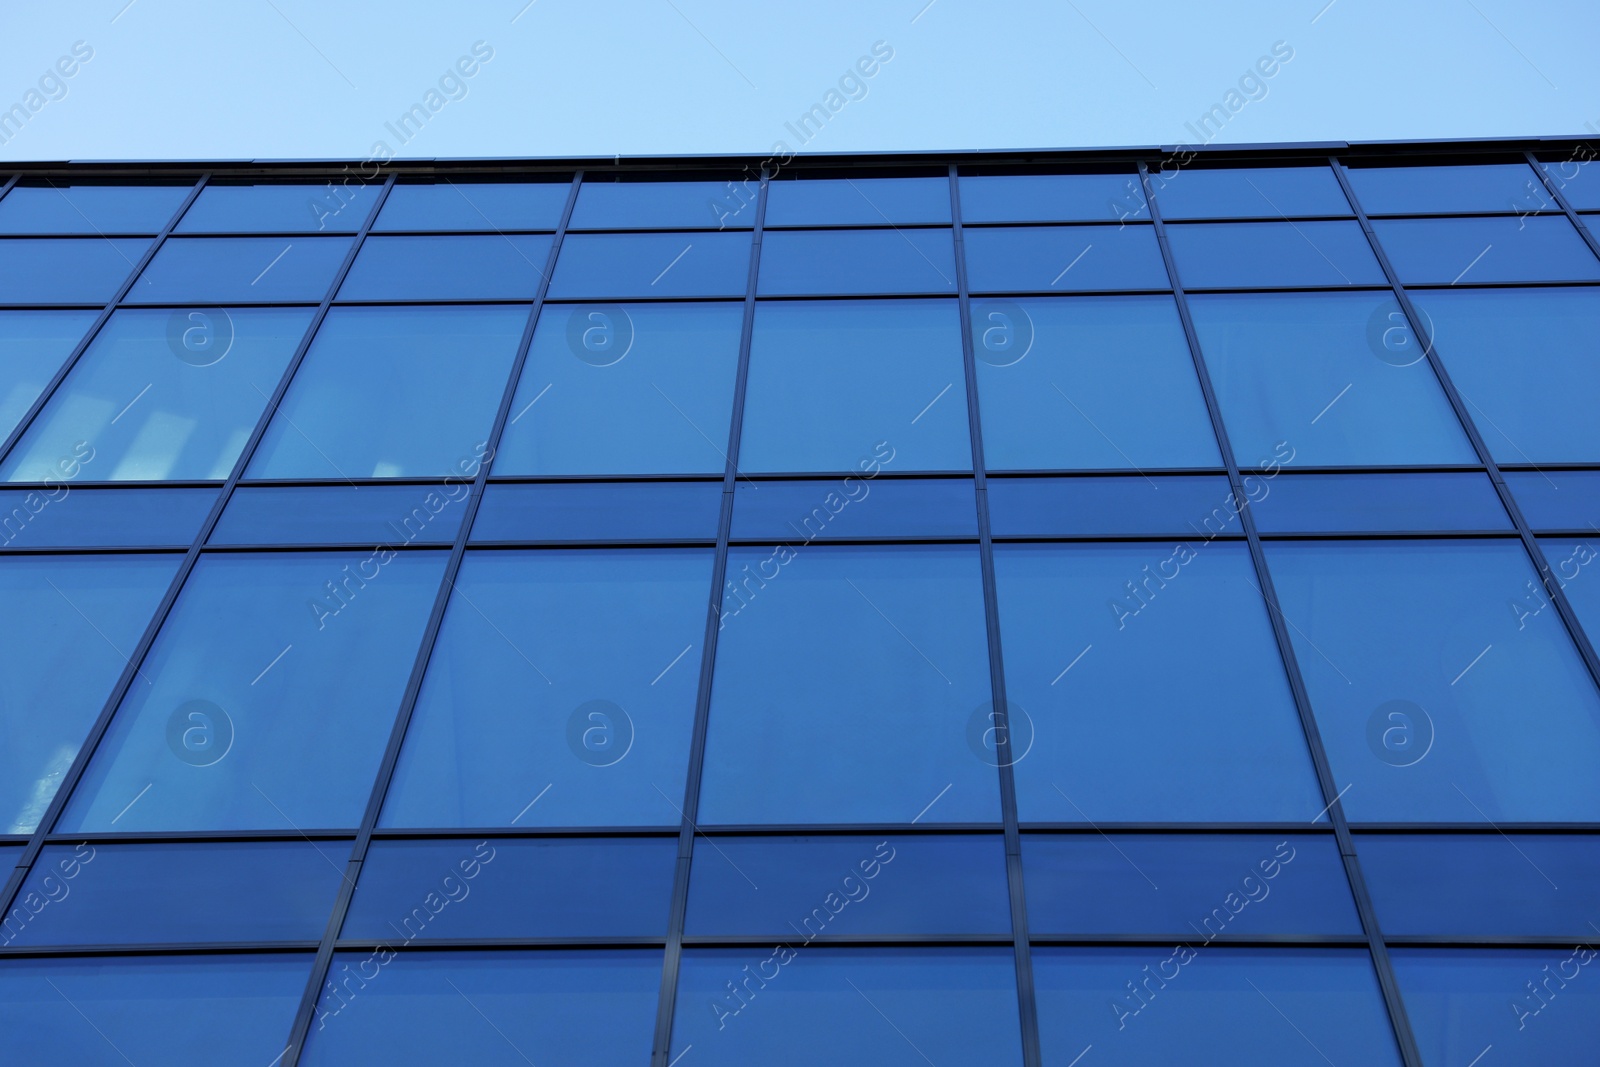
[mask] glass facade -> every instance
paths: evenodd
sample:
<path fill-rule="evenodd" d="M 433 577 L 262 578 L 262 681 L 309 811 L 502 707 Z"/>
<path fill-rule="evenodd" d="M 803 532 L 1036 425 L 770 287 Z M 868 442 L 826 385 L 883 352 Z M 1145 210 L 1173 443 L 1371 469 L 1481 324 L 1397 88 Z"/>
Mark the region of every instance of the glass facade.
<path fill-rule="evenodd" d="M 1585 1062 L 1600 1039 L 1600 778 L 1600 434 L 1595 430 L 1600 253 L 1587 145 L 1504 145 L 1243 150 L 1197 162 L 1152 151 L 710 169 L 441 162 L 358 184 L 327 169 L 37 168 L 0 186 L 0 622 L 0 1050 L 11 1062 L 715 1064 L 1469 1064 Z"/>

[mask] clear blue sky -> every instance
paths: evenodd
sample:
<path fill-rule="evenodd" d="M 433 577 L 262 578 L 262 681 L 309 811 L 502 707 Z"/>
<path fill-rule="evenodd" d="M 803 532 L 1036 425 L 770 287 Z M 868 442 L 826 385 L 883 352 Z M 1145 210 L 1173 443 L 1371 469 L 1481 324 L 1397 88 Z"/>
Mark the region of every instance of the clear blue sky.
<path fill-rule="evenodd" d="M 804 151 L 959 149 L 1197 143 L 1191 124 L 1235 89 L 1237 109 L 1204 136 L 1213 143 L 1582 134 L 1600 130 L 1600 5 L 1593 0 L 1332 0 L 839 0 L 735 3 L 731 0 L 398 0 L 388 3 L 305 0 L 92 0 L 24 4 L 8 0 L 0 11 L 0 109 L 33 103 L 20 127 L 0 125 L 0 160 L 369 157 L 380 142 L 396 155 L 416 157 L 768 152 L 778 140 Z M 841 86 L 829 119 L 804 145 L 786 126 Z M 435 108 L 404 143 L 388 127 L 433 89 Z M 868 79 L 849 76 L 877 41 L 893 51 Z M 1293 55 L 1257 81 L 1251 71 L 1278 41 Z M 55 69 L 80 41 L 93 58 Z M 474 42 L 493 57 L 473 64 Z M 462 56 L 472 77 L 451 73 Z"/>

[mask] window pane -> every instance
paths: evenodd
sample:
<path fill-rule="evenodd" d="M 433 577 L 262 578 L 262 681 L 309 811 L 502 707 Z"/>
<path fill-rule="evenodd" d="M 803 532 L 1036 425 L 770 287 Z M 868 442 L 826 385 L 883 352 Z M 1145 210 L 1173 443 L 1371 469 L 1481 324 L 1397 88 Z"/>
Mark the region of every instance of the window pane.
<path fill-rule="evenodd" d="M 97 238 L 0 239 L 0 304 L 67 303 L 102 304 L 110 300 L 152 242 L 142 238 Z"/>
<path fill-rule="evenodd" d="M 1057 300 L 973 301 L 972 316 L 979 393 L 982 403 L 985 461 L 990 470 L 1067 468 L 1110 469 L 1222 466 L 1184 333 L 1172 299 L 1164 297 L 1094 297 Z"/>
<path fill-rule="evenodd" d="M 578 298 L 667 298 L 685 296 L 743 296 L 748 286 L 751 238 L 747 233 L 692 234 L 576 234 L 565 237 L 548 294 L 551 299 Z"/>
<path fill-rule="evenodd" d="M 42 850 L 20 892 L 19 900 L 47 901 L 15 938 L 15 945 L 202 943 L 237 941 L 313 941 L 323 936 L 349 853 L 349 842 L 260 841 L 119 845 L 51 845 Z M 183 906 L 174 908 L 173 887 L 183 886 Z M 72 906 L 48 906 L 71 898 Z M 3 941 L 13 943 L 9 925 Z"/>
<path fill-rule="evenodd" d="M 1600 787 L 1584 769 L 1600 757 L 1600 699 L 1555 611 L 1540 611 L 1536 575 L 1519 543 L 1508 541 L 1271 543 L 1266 547 L 1277 589 L 1335 778 L 1352 785 L 1342 801 L 1352 820 L 1485 822 L 1588 820 L 1600 810 Z M 1538 708 L 1539 729 L 1527 729 L 1529 708 Z"/>
<path fill-rule="evenodd" d="M 127 661 L 178 568 L 174 556 L 0 556 L 0 590 L 11 609 L 0 616 L 0 666 L 9 682 L 0 696 L 0 833 L 33 833 Z"/>
<path fill-rule="evenodd" d="M 1155 179 L 1159 206 L 1165 219 L 1245 217 L 1274 218 L 1309 215 L 1351 215 L 1351 208 L 1333 172 L 1326 166 L 1179 170 L 1169 177 Z"/>
<path fill-rule="evenodd" d="M 474 541 L 543 541 L 716 540 L 723 489 L 721 482 L 662 482 L 626 482 L 525 484 L 490 484 L 486 489 L 471 535 Z"/>
<path fill-rule="evenodd" d="M 1588 398 L 1600 391 L 1600 365 L 1586 354 L 1600 324 L 1600 292 L 1574 288 L 1414 293 L 1416 305 L 1433 323 L 1440 356 L 1496 461 L 1503 463 L 1600 462 L 1600 420 L 1595 420 Z"/>
<path fill-rule="evenodd" d="M 295 184 L 279 183 L 252 185 L 207 185 L 178 225 L 177 232 L 299 232 L 320 231 L 352 233 L 359 229 L 375 202 L 382 186 L 362 184 L 346 179 L 337 184 L 332 182 Z"/>
<path fill-rule="evenodd" d="M 649 229 L 672 228 L 695 229 L 747 228 L 753 225 L 753 212 L 738 212 L 742 200 L 754 200 L 756 180 L 737 181 L 731 177 L 718 180 L 697 181 L 609 180 L 599 177 L 583 181 L 570 225 L 572 229 Z"/>
<path fill-rule="evenodd" d="M 570 182 L 526 182 L 508 183 L 457 181 L 446 179 L 440 183 L 405 183 L 394 186 L 374 226 L 374 230 L 555 230 L 571 189 Z"/>
<path fill-rule="evenodd" d="M 41 394 L 97 317 L 96 313 L 87 311 L 0 311 L 0 440 L 11 433 Z"/>
<path fill-rule="evenodd" d="M 367 856 L 341 937 L 410 942 L 429 939 L 665 937 L 677 856 L 677 839 L 663 838 L 569 838 L 375 842 Z"/>
<path fill-rule="evenodd" d="M 991 752 L 981 746 L 991 698 L 977 550 L 973 546 L 809 547 L 801 552 L 781 546 L 732 550 L 728 565 L 699 820 L 702 824 L 910 822 L 923 812 L 931 823 L 998 820 L 997 778 Z"/>
<path fill-rule="evenodd" d="M 1326 1063 L 1376 1065 L 1401 1063 L 1368 952 L 1364 950 L 1334 949 L 1192 947 L 1188 944 L 1173 948 L 1154 946 L 1131 948 L 1035 948 L 1033 958 L 1045 1062 L 1064 1067 L 1090 1045 L 1117 1050 L 1125 1063 L 1205 1062 L 1254 1067 L 1326 1067 Z"/>
<path fill-rule="evenodd" d="M 1435 166 L 1350 167 L 1346 170 L 1357 197 L 1368 214 L 1385 214 L 1513 211 L 1522 206 L 1528 195 L 1530 182 L 1542 189 L 1537 177 L 1525 163 Z"/>
<path fill-rule="evenodd" d="M 0 490 L 0 543 L 7 547 L 28 548 L 57 547 L 63 548 L 169 546 L 191 545 L 217 497 L 217 488 L 153 489 L 127 488 L 82 488 L 71 490 L 61 486 L 48 490 Z"/>
<path fill-rule="evenodd" d="M 1023 839 L 1031 935 L 1173 935 L 1185 939 L 1196 933 L 1207 942 L 1218 937 L 1284 934 L 1313 935 L 1359 935 L 1362 931 L 1333 835 L 1197 834 L 1026 835 Z M 1275 904 L 1256 908 L 1271 897 Z"/>
<path fill-rule="evenodd" d="M 1152 227 L 1144 226 L 977 228 L 964 232 L 971 290 L 975 292 L 1020 291 L 1066 291 L 1130 288 L 1165 289 L 1170 285 Z"/>
<path fill-rule="evenodd" d="M 475 552 L 466 557 L 435 649 L 382 816 L 383 826 L 506 826 L 679 825 L 710 583 L 711 553 L 705 550 L 612 550 L 594 551 Z"/>
<path fill-rule="evenodd" d="M 1230 484 L 1225 476 L 1193 476 L 1037 478 L 991 478 L 987 483 L 991 525 L 994 536 L 1054 537 L 1075 535 L 1106 536 L 1168 533 L 1182 535 L 1193 533 L 1192 523 L 1230 496 Z M 1242 527 L 1229 533 L 1242 533 Z"/>
<path fill-rule="evenodd" d="M 1564 591 L 1592 645 L 1600 642 L 1600 583 L 1574 581 L 1585 573 L 1584 568 L 1600 557 L 1600 539 L 1585 540 L 1542 538 L 1538 540 L 1545 555 L 1549 569 L 1546 573 L 1545 584 L 1555 583 Z M 1547 597 L 1537 593 L 1537 585 L 1526 590 L 1529 594 L 1518 606 L 1517 613 L 1520 619 L 1524 611 L 1543 611 L 1548 602 Z"/>
<path fill-rule="evenodd" d="M 974 483 L 969 479 L 881 479 L 857 477 L 838 481 L 741 481 L 736 483 L 732 535 L 736 539 L 776 538 L 809 542 L 817 539 L 913 537 L 978 537 Z"/>
<path fill-rule="evenodd" d="M 256 478 L 450 477 L 471 479 L 483 461 L 496 410 L 503 395 L 528 313 L 521 307 L 398 307 L 390 308 L 336 308 L 328 314 L 260 444 L 249 471 Z"/>
<path fill-rule="evenodd" d="M 759 304 L 755 319 L 739 468 L 746 472 L 870 472 L 892 463 L 894 470 L 960 470 L 972 467 L 957 306 L 951 301 L 884 301 L 779 302 Z"/>
<path fill-rule="evenodd" d="M 686 934 L 789 937 L 796 933 L 807 942 L 819 937 L 851 936 L 988 934 L 1005 938 L 1011 929 L 1003 839 L 996 835 L 896 835 L 886 838 L 847 835 L 816 837 L 716 837 L 697 841 L 686 921 Z M 857 908 L 871 896 L 878 903 Z"/>
<path fill-rule="evenodd" d="M 1570 157 L 1557 161 L 1547 161 L 1542 164 L 1543 169 L 1575 210 L 1591 210 L 1600 209 L 1600 173 L 1588 165 L 1593 159 L 1592 153 L 1586 159 L 1576 151 Z"/>
<path fill-rule="evenodd" d="M 939 293 L 956 292 L 953 242 L 950 229 L 775 231 L 764 236 L 758 290 L 763 295 Z"/>
<path fill-rule="evenodd" d="M 207 309 L 201 310 L 124 310 L 113 314 L 0 469 L 7 481 L 34 481 L 77 477 L 96 481 L 226 479 L 309 325 L 312 312 L 304 309 Z"/>
<path fill-rule="evenodd" d="M 1380 220 L 1372 224 L 1402 284 L 1440 284 L 1600 279 L 1600 265 L 1569 221 L 1563 217 L 1483 218 Z"/>
<path fill-rule="evenodd" d="M 1145 207 L 1141 180 L 1136 173 L 1101 174 L 963 175 L 959 178 L 963 223 L 1055 221 L 1106 221 L 1143 217 Z"/>
<path fill-rule="evenodd" d="M 153 234 L 161 231 L 191 189 L 189 185 L 117 185 L 83 184 L 49 181 L 43 185 L 18 184 L 0 203 L 0 234 Z"/>
<path fill-rule="evenodd" d="M 945 177 L 914 177 L 817 179 L 805 177 L 794 179 L 781 175 L 769 184 L 765 223 L 766 227 L 828 225 L 841 226 L 865 226 L 950 223 L 950 181 Z"/>
<path fill-rule="evenodd" d="M 630 474 L 721 473 L 725 468 L 743 314 L 741 304 L 548 305 L 542 310 L 496 462 L 497 474 Z"/>
<path fill-rule="evenodd" d="M 802 947 L 787 949 L 687 949 L 683 955 L 671 1049 L 678 1052 L 692 1044 L 697 1064 L 718 1067 L 758 1063 L 771 1067 L 810 1067 L 815 1064 L 858 1063 L 884 1067 L 924 1067 L 930 1062 L 1014 1067 L 1021 1062 L 1014 959 L 1010 949 L 918 948 L 850 949 Z"/>
<path fill-rule="evenodd" d="M 1394 298 L 1378 292 L 1196 296 L 1190 299 L 1191 314 L 1230 436 L 1242 465 L 1288 450 L 1296 463 L 1318 465 L 1470 463 L 1477 459 Z"/>
<path fill-rule="evenodd" d="M 329 552 L 202 557 L 158 637 L 58 826 L 65 832 L 332 828 L 356 826 L 365 805 L 443 569 L 444 552 Z"/>
<path fill-rule="evenodd" d="M 1189 288 L 1371 285 L 1384 285 L 1385 278 L 1360 226 L 1353 221 L 1295 222 L 1176 224 L 1166 230 L 1182 284 Z"/>
<path fill-rule="evenodd" d="M 1322 806 L 1304 738 L 1245 546 L 1198 539 L 1181 544 L 998 546 L 995 555 L 1019 810 L 1024 822 L 1309 820 Z M 1228 514 L 1221 500 L 1213 516 Z"/>
<path fill-rule="evenodd" d="M 1509 530 L 1513 527 L 1488 477 L 1480 472 L 1455 473 L 1357 474 L 1286 475 L 1275 480 L 1252 505 L 1258 528 L 1262 533 L 1297 532 L 1477 530 Z"/>
<path fill-rule="evenodd" d="M 245 545 L 284 544 L 363 544 L 452 543 L 464 515 L 472 479 L 462 476 L 437 485 L 350 485 L 294 487 L 242 487 L 235 491 L 211 535 L 210 544 Z"/>
<path fill-rule="evenodd" d="M 645 1063 L 649 1060 L 661 979 L 661 950 L 436 952 L 410 954 L 398 968 L 392 951 L 338 953 L 332 962 L 334 987 L 324 993 L 301 1063 L 310 1067 L 370 1062 L 405 1063 L 455 1062 L 466 1055 L 479 1067 L 591 1067 L 598 1064 Z M 603 1022 L 595 1019 L 596 1008 L 603 1008 Z M 383 982 L 369 980 L 373 974 L 384 974 Z"/>
<path fill-rule="evenodd" d="M 1503 476 L 1527 522 L 1534 530 L 1579 530 L 1587 528 L 1600 512 L 1600 471 L 1549 470 L 1525 472 L 1508 470 Z"/>
<path fill-rule="evenodd" d="M 0 1025 L 9 1059 L 17 1063 L 70 1063 L 78 1067 L 125 1067 L 129 1064 L 267 1063 L 282 1052 L 312 965 L 312 953 L 231 955 L 100 957 L 7 960 L 0 972 Z"/>
<path fill-rule="evenodd" d="M 500 300 L 533 299 L 543 279 L 552 241 L 548 236 L 492 236 L 454 237 L 374 237 L 365 242 L 339 292 L 340 300 Z"/>
<path fill-rule="evenodd" d="M 350 238 L 324 238 L 209 238 L 171 239 L 164 244 L 125 298 L 131 303 L 206 302 L 321 302 L 351 245 Z"/>

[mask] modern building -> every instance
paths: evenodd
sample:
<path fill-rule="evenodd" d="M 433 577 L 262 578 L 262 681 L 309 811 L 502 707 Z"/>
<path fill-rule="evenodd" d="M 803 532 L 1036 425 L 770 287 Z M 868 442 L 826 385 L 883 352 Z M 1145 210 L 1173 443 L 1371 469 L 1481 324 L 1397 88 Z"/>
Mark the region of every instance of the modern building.
<path fill-rule="evenodd" d="M 11 1064 L 913 1065 L 1312 1064 L 1454 1067 L 1593 1062 L 1600 1037 L 1600 456 L 1600 170 L 1586 141 L 1548 140 L 841 157 L 12 165 L 0 204 L 0 991 L 0 1055 Z"/>

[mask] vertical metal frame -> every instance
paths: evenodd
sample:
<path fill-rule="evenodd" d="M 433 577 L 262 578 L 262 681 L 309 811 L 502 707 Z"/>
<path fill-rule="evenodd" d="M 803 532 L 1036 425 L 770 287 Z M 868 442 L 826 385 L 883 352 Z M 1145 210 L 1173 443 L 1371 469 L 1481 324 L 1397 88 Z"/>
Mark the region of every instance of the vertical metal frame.
<path fill-rule="evenodd" d="M 1545 169 L 1543 163 L 1529 150 L 1523 153 L 1524 157 L 1552 198 L 1560 208 L 1596 257 L 1600 259 L 1600 243 L 1562 192 L 1560 188 Z M 1580 165 L 1587 165 L 1595 160 L 1590 160 Z"/>

